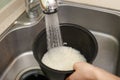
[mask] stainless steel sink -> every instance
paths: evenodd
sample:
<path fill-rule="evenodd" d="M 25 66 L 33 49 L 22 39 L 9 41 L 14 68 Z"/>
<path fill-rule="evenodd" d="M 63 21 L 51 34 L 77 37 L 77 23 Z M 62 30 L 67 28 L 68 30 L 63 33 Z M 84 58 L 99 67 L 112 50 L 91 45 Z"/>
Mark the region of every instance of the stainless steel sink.
<path fill-rule="evenodd" d="M 84 27 L 88 29 L 93 33 L 96 38 L 98 42 L 99 49 L 98 54 L 96 58 L 93 63 L 93 65 L 95 65 L 106 70 L 106 71 L 110 72 L 119 76 L 120 74 L 120 59 L 119 54 L 120 48 L 119 44 L 120 38 L 120 12 L 118 11 L 101 8 L 96 7 L 92 6 L 88 6 L 79 4 L 66 2 L 66 3 L 60 6 L 59 9 L 59 17 L 60 23 L 70 23 L 77 24 Z M 44 19 L 43 17 L 39 22 L 33 25 L 23 25 L 19 23 L 13 25 L 10 30 L 7 34 L 0 42 L 0 80 L 19 80 L 20 75 L 26 71 L 33 69 L 39 68 L 39 67 L 36 61 L 33 56 L 32 49 L 32 45 L 34 41 L 34 40 L 38 34 L 39 33 L 45 28 L 45 24 Z M 17 22 L 22 21 L 23 17 L 26 17 L 23 15 L 21 15 Z M 16 27 L 16 29 L 13 28 Z"/>

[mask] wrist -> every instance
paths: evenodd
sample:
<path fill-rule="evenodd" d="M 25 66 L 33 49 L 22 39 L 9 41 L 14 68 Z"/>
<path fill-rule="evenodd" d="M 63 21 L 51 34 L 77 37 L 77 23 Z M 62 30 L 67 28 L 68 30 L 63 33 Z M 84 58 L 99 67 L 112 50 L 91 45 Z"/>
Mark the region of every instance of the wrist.
<path fill-rule="evenodd" d="M 96 67 L 94 71 L 95 71 L 95 74 L 96 80 L 120 80 L 120 78 L 102 69 Z"/>

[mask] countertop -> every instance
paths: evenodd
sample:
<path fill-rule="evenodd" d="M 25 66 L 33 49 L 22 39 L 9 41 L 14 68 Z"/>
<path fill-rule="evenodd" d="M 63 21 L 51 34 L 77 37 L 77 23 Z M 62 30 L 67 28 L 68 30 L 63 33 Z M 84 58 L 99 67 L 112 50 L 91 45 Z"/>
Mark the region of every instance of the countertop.
<path fill-rule="evenodd" d="M 7 4 L 9 5 L 7 5 L 1 9 L 0 10 L 0 36 L 14 21 L 24 12 L 25 8 L 24 0 L 10 0 L 12 1 Z"/>
<path fill-rule="evenodd" d="M 24 12 L 25 8 L 25 6 L 24 2 L 25 4 L 24 0 L 12 0 L 9 4 L 0 10 L 0 36 L 15 20 Z M 89 5 L 101 7 L 112 9 L 120 11 L 120 0 L 64 0 L 67 1 L 78 3 Z"/>

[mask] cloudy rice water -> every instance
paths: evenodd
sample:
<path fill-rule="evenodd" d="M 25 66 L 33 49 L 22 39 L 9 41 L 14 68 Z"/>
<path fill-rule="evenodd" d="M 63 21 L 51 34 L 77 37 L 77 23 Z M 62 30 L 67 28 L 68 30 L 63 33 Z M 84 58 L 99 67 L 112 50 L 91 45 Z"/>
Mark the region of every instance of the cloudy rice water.
<path fill-rule="evenodd" d="M 74 63 L 82 61 L 85 61 L 86 63 L 86 60 L 84 56 L 80 53 L 81 52 L 70 47 L 60 46 L 62 47 L 56 47 L 51 49 L 46 53 L 44 55 L 42 59 L 43 64 L 44 64 L 49 67 L 56 70 L 64 71 L 73 70 L 73 67 Z"/>

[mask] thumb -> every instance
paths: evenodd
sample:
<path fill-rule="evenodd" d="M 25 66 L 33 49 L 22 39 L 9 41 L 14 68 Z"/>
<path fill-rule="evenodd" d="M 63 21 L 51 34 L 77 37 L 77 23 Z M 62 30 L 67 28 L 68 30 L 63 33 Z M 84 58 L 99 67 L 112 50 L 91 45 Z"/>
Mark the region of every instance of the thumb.
<path fill-rule="evenodd" d="M 80 61 L 82 62 L 77 62 L 73 65 L 73 69 L 76 70 L 80 69 L 80 68 L 88 63 L 84 62 Z"/>

